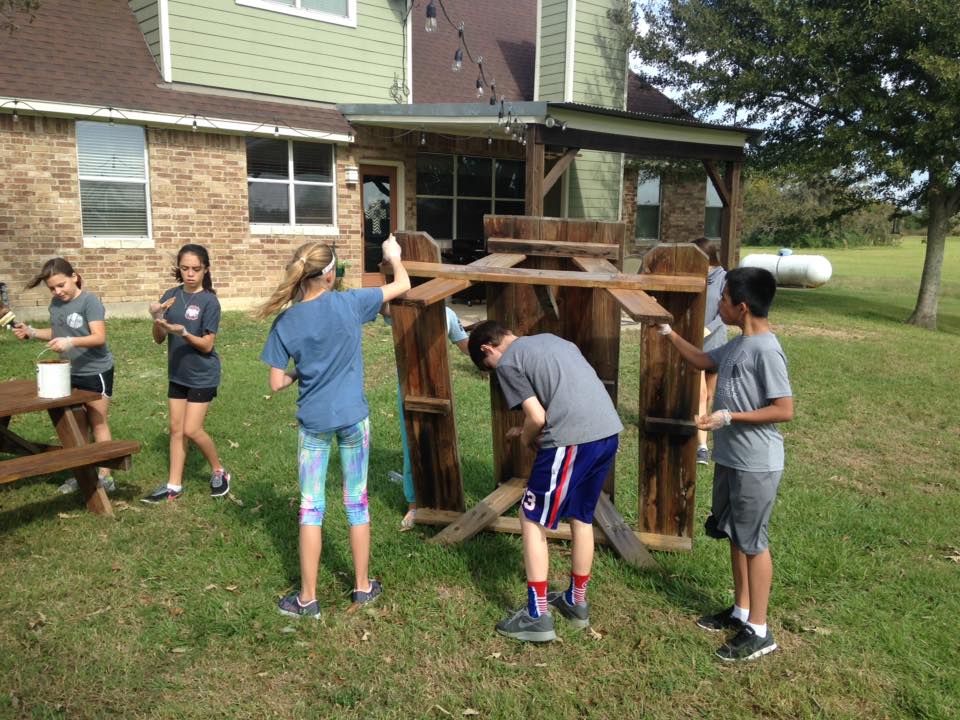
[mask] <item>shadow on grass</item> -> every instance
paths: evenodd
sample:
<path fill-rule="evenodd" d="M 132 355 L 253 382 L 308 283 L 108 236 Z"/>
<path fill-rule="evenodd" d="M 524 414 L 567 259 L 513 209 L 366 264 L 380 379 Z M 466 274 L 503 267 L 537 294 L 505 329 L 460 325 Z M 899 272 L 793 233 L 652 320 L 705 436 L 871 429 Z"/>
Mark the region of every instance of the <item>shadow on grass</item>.
<path fill-rule="evenodd" d="M 867 299 L 862 296 L 844 292 L 815 289 L 781 288 L 778 293 L 774 308 L 774 312 L 779 308 L 801 311 L 839 315 L 849 318 L 887 322 L 904 325 L 913 308 L 889 302 L 883 302 Z M 960 334 L 960 316 L 939 312 L 938 317 L 938 331 L 950 334 Z"/>

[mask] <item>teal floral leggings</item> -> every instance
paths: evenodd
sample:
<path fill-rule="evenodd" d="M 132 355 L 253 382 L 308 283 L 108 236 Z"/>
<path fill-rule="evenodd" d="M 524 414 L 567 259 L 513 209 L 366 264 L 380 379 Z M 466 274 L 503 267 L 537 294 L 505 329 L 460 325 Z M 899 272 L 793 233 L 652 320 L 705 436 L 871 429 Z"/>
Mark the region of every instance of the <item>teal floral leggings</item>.
<path fill-rule="evenodd" d="M 348 523 L 352 526 L 370 523 L 368 501 L 367 484 L 370 432 L 369 418 L 365 418 L 354 425 L 323 433 L 313 433 L 301 427 L 299 433 L 299 475 L 301 494 L 299 517 L 300 525 L 322 526 L 325 512 L 325 481 L 334 438 L 338 441 L 343 484 L 343 497 Z"/>

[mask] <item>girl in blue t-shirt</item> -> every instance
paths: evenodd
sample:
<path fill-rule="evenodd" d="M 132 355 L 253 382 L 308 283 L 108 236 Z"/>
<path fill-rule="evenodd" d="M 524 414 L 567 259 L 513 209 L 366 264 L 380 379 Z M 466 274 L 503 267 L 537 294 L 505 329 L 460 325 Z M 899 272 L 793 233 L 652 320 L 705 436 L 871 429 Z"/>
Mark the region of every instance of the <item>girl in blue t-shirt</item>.
<path fill-rule="evenodd" d="M 316 596 L 316 581 L 322 545 L 322 527 L 325 510 L 325 479 L 334 439 L 338 443 L 355 576 L 352 600 L 356 603 L 372 602 L 382 591 L 381 583 L 368 577 L 370 534 L 367 483 L 369 452 L 369 411 L 363 388 L 362 324 L 374 320 L 382 304 L 405 293 L 411 284 L 400 259 L 400 247 L 392 235 L 382 244 L 383 258 L 391 263 L 394 280 L 382 287 L 333 292 L 336 275 L 336 257 L 331 248 L 321 243 L 308 243 L 297 249 L 278 288 L 257 313 L 263 319 L 289 305 L 274 321 L 260 358 L 270 366 L 269 383 L 274 393 L 298 382 L 299 478 L 301 491 L 299 544 L 301 573 L 301 591 L 285 597 L 278 603 L 281 614 L 319 618 L 320 612 Z M 292 359 L 294 368 L 287 370 Z"/>
<path fill-rule="evenodd" d="M 179 250 L 173 274 L 179 285 L 167 290 L 158 302 L 151 303 L 149 310 L 153 318 L 152 337 L 157 344 L 168 342 L 168 395 L 170 442 L 170 462 L 167 482 L 140 500 L 151 504 L 173 501 L 183 494 L 182 479 L 189 441 L 194 442 L 211 467 L 210 492 L 212 497 L 223 497 L 229 492 L 231 475 L 221 464 L 214 442 L 204 429 L 206 415 L 220 383 L 220 360 L 214 348 L 221 312 L 211 279 L 209 254 L 202 245 L 186 244 Z"/>

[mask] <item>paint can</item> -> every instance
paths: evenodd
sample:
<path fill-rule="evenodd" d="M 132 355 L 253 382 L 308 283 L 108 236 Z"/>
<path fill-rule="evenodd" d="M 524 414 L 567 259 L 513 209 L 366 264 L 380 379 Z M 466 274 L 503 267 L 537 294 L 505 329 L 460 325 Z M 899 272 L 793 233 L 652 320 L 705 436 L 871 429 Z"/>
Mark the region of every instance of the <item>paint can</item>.
<path fill-rule="evenodd" d="M 37 379 L 38 397 L 44 399 L 56 399 L 66 397 L 71 394 L 70 372 L 71 366 L 70 362 L 66 360 L 37 360 Z"/>

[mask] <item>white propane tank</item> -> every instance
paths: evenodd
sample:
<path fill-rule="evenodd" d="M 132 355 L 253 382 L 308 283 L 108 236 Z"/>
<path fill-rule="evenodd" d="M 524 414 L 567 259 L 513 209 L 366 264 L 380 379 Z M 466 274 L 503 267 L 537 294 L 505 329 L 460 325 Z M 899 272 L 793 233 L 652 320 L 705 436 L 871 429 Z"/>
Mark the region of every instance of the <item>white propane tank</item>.
<path fill-rule="evenodd" d="M 778 286 L 787 286 L 812 288 L 822 286 L 832 277 L 832 266 L 828 259 L 820 255 L 792 255 L 750 254 L 740 260 L 740 267 L 756 267 L 766 269 L 774 275 Z"/>

